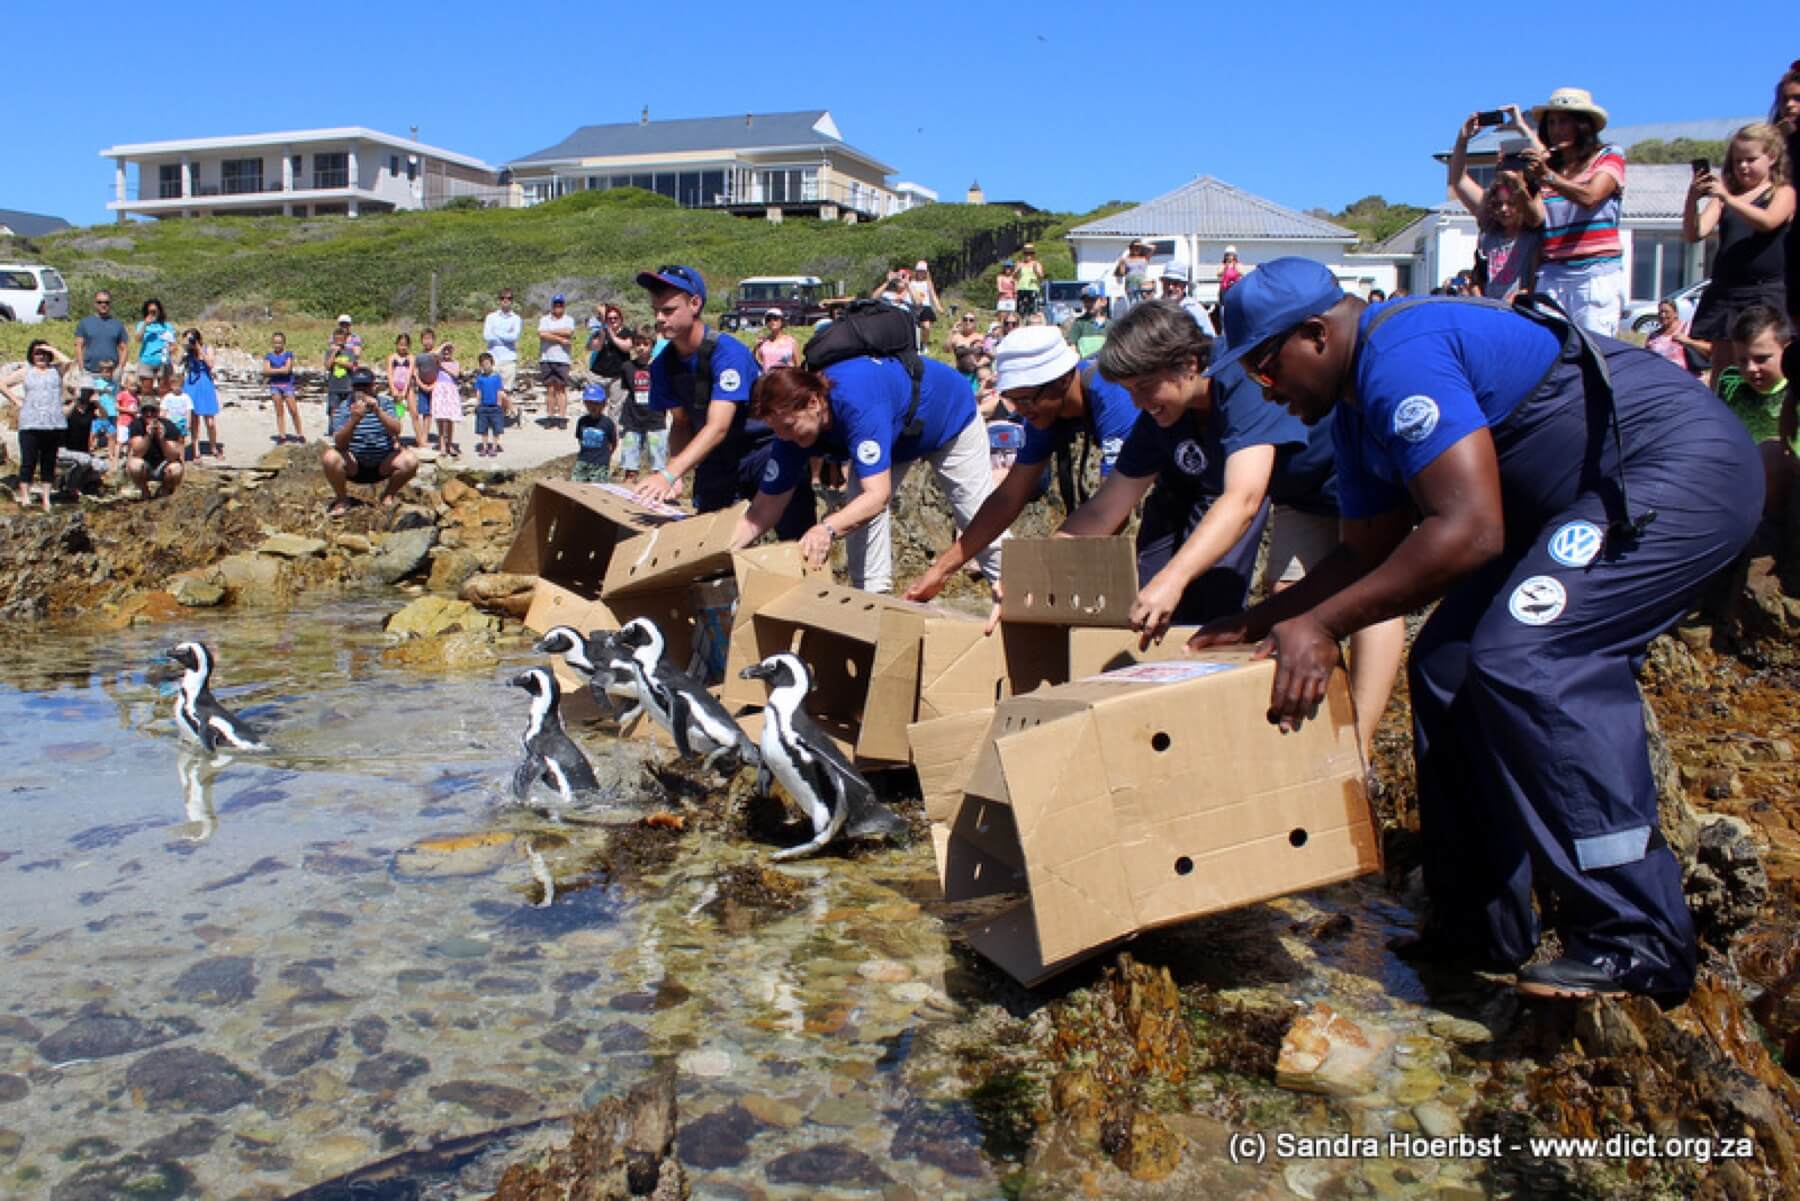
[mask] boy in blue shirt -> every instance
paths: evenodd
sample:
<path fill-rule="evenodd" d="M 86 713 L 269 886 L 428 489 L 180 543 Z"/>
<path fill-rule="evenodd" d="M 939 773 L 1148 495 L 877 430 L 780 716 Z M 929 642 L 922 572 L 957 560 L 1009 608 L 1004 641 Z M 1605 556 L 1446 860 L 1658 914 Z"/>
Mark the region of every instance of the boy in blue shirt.
<path fill-rule="evenodd" d="M 575 432 L 579 448 L 577 460 L 573 467 L 571 477 L 574 482 L 605 483 L 610 481 L 610 463 L 619 446 L 619 438 L 616 424 L 606 415 L 607 391 L 604 384 L 596 382 L 586 386 L 583 391 L 584 415 L 578 420 Z"/>
<path fill-rule="evenodd" d="M 504 378 L 497 372 L 494 357 L 485 351 L 478 357 L 478 372 L 473 381 L 478 399 L 475 421 L 476 434 L 479 439 L 477 453 L 482 456 L 497 457 L 502 451 L 500 439 L 504 428 L 506 411 L 510 406 L 510 397 L 504 386 Z"/>

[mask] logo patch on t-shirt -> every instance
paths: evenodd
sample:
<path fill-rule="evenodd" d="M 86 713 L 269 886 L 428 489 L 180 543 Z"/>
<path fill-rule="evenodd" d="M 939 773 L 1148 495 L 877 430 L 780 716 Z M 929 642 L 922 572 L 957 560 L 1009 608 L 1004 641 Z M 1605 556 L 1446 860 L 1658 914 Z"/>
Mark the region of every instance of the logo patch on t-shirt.
<path fill-rule="evenodd" d="M 725 392 L 734 392 L 741 386 L 742 378 L 738 370 L 731 368 L 726 368 L 719 374 L 717 382 L 719 390 Z"/>
<path fill-rule="evenodd" d="M 1432 398 L 1422 395 L 1414 395 L 1403 400 L 1395 409 L 1393 420 L 1393 434 L 1410 443 L 1421 443 L 1432 434 L 1438 424 L 1440 415 L 1438 406 Z"/>
<path fill-rule="evenodd" d="M 1603 548 L 1604 538 L 1602 531 L 1593 523 L 1586 521 L 1572 521 L 1561 526 L 1552 537 L 1548 545 L 1549 555 L 1560 565 L 1577 568 L 1585 567 L 1595 559 Z"/>
<path fill-rule="evenodd" d="M 882 452 L 879 443 L 872 439 L 863 441 L 856 447 L 856 456 L 859 462 L 866 466 L 872 466 L 880 460 Z"/>
<path fill-rule="evenodd" d="M 1174 460 L 1179 469 L 1187 475 L 1196 476 L 1202 473 L 1208 464 L 1205 453 L 1195 440 L 1187 439 L 1178 444 L 1174 452 Z"/>
<path fill-rule="evenodd" d="M 777 462 L 772 458 L 767 462 L 762 476 L 764 483 L 774 483 L 778 478 L 780 474 L 780 468 Z"/>
<path fill-rule="evenodd" d="M 1523 581 L 1516 587 L 1509 600 L 1509 611 L 1516 620 L 1526 625 L 1543 626 L 1557 619 L 1564 611 L 1567 601 L 1567 592 L 1559 580 L 1550 576 L 1534 576 Z"/>

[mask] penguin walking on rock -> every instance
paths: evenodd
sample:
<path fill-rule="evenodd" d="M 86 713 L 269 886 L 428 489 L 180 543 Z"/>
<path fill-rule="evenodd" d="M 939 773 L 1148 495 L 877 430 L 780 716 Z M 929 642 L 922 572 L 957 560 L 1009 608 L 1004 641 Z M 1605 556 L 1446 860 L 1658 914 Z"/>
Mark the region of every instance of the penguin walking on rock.
<path fill-rule="evenodd" d="M 815 837 L 810 842 L 774 853 L 773 860 L 785 860 L 814 854 L 840 836 L 856 839 L 894 837 L 905 832 L 905 822 L 877 799 L 868 781 L 803 708 L 811 687 L 810 671 L 796 655 L 782 651 L 742 670 L 741 678 L 763 679 L 769 690 L 760 743 L 762 762 L 811 819 Z"/>
<path fill-rule="evenodd" d="M 178 692 L 174 717 L 181 737 L 198 744 L 209 755 L 222 748 L 263 752 L 268 749 L 256 729 L 224 707 L 212 694 L 209 686 L 216 662 L 210 648 L 198 641 L 186 641 L 167 649 L 165 657 L 184 670 Z"/>
<path fill-rule="evenodd" d="M 533 647 L 538 653 L 560 654 L 570 667 L 587 678 L 590 692 L 597 704 L 621 724 L 636 716 L 638 691 L 633 673 L 625 662 L 629 653 L 618 648 L 613 631 L 593 631 L 584 637 L 570 625 L 552 627 Z"/>
<path fill-rule="evenodd" d="M 534 783 L 541 780 L 556 791 L 564 806 L 573 806 L 581 795 L 599 792 L 600 786 L 591 763 L 565 731 L 559 716 L 560 689 L 551 670 L 534 667 L 508 681 L 531 696 L 530 716 L 521 740 L 525 757 L 514 771 L 511 792 L 516 801 L 525 802 Z"/>
<path fill-rule="evenodd" d="M 640 703 L 650 716 L 669 732 L 681 757 L 690 759 L 695 753 L 705 754 L 704 767 L 710 771 L 721 758 L 734 757 L 741 763 L 761 766 L 757 748 L 721 704 L 707 689 L 685 672 L 667 662 L 664 655 L 665 642 L 661 631 L 646 618 L 630 620 L 614 637 L 615 644 L 629 653 Z"/>

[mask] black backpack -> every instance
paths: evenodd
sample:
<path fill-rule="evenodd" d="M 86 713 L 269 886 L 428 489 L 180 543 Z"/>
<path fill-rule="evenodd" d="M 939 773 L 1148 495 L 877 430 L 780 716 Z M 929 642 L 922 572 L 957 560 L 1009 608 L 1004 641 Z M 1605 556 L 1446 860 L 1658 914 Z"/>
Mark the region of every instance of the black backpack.
<path fill-rule="evenodd" d="M 880 300 L 860 299 L 851 302 L 827 328 L 813 336 L 804 347 L 803 358 L 806 370 L 817 372 L 830 365 L 856 357 L 873 356 L 898 359 L 905 368 L 911 381 L 911 397 L 902 426 L 901 436 L 917 438 L 924 428 L 917 418 L 924 365 L 917 350 L 917 327 L 911 312 Z"/>

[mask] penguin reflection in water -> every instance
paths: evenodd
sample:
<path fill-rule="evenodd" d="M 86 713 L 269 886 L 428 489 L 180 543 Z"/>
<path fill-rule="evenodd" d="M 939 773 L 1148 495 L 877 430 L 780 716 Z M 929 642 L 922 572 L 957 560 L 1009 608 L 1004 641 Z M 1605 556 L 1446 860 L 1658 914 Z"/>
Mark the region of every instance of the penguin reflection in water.
<path fill-rule="evenodd" d="M 875 798 L 873 788 L 803 707 L 812 685 L 809 670 L 796 655 L 782 651 L 742 670 L 741 678 L 763 679 L 769 690 L 760 743 L 763 767 L 779 781 L 794 801 L 805 809 L 815 832 L 810 842 L 774 853 L 772 859 L 783 860 L 814 854 L 839 836 L 857 839 L 899 836 L 906 828 L 903 820 Z"/>
<path fill-rule="evenodd" d="M 174 717 L 181 737 L 198 744 L 208 754 L 221 750 L 264 751 L 268 749 L 254 728 L 220 704 L 211 692 L 210 683 L 216 661 L 209 647 L 197 641 L 187 641 L 176 645 L 165 652 L 165 657 L 182 669 Z"/>
<path fill-rule="evenodd" d="M 615 720 L 622 723 L 637 715 L 638 693 L 635 676 L 628 663 L 629 651 L 616 645 L 616 631 L 594 631 L 584 636 L 571 626 L 561 625 L 549 629 L 534 646 L 536 652 L 562 656 L 569 666 L 588 680 L 589 691 L 597 704 Z"/>
<path fill-rule="evenodd" d="M 551 671 L 543 668 L 533 668 L 513 678 L 510 684 L 523 690 L 531 697 L 529 721 L 521 739 L 525 757 L 513 774 L 512 795 L 516 801 L 526 802 L 534 784 L 541 780 L 555 790 L 563 806 L 573 806 L 580 797 L 600 792 L 600 786 L 591 763 L 564 730 L 559 715 L 560 689 Z"/>
<path fill-rule="evenodd" d="M 633 673 L 640 704 L 648 714 L 668 731 L 681 758 L 690 758 L 697 753 L 705 754 L 704 768 L 710 770 L 722 759 L 732 756 L 740 764 L 761 766 L 757 748 L 721 704 L 702 684 L 664 659 L 665 640 L 660 630 L 646 618 L 636 618 L 626 624 L 611 640 L 630 657 L 625 661 Z"/>

